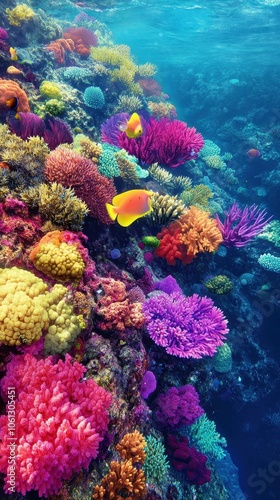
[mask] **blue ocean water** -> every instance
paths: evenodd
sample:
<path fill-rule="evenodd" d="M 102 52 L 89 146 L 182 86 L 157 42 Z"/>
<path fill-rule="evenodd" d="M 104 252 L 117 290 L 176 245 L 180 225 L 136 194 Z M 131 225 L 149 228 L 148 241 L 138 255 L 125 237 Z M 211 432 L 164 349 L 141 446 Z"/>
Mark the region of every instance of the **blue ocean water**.
<path fill-rule="evenodd" d="M 21 2 L 2 0 L 0 4 L 1 26 L 9 34 L 0 45 L 0 79 L 12 79 L 26 92 L 30 103 L 30 111 L 45 120 L 61 119 L 73 134 L 75 150 L 81 153 L 78 136 L 82 134 L 103 146 L 102 160 L 92 155 L 87 157 L 99 165 L 99 171 L 111 180 L 118 195 L 134 188 L 156 191 L 161 195 L 178 196 L 188 209 L 192 206 L 224 221 L 235 201 L 242 210 L 256 211 L 260 221 L 272 217 L 272 223 L 246 240 L 246 219 L 240 230 L 245 232 L 246 244 L 239 246 L 225 236 L 217 249 L 197 251 L 200 255 L 171 262 L 152 245 L 142 243 L 143 236 L 155 236 L 172 220 L 158 215 L 144 217 L 125 228 L 99 218 L 100 200 L 88 195 L 87 187 L 65 180 L 65 187 L 73 187 L 75 194 L 93 206 L 82 227 L 75 229 L 62 224 L 52 215 L 41 235 L 50 230 L 82 230 L 88 239 L 83 241 L 95 266 L 100 283 L 88 291 L 84 282 L 79 291 L 91 296 L 87 327 L 82 338 L 85 350 L 80 360 L 87 369 L 86 377 L 92 377 L 119 398 L 112 411 L 111 425 L 98 455 L 80 476 L 76 471 L 56 492 L 58 498 L 90 498 L 93 490 L 107 471 L 110 460 L 117 460 L 116 444 L 125 433 L 139 429 L 145 435 L 154 434 L 163 444 L 171 430 L 157 421 L 157 397 L 171 387 L 192 384 L 198 391 L 201 405 L 221 436 L 227 440 L 227 450 L 222 459 L 212 452 L 217 435 L 211 435 L 210 449 L 196 448 L 207 456 L 212 480 L 202 485 L 186 476 L 172 462 L 169 476 L 161 468 L 147 487 L 147 494 L 136 498 L 151 499 L 280 500 L 280 405 L 279 401 L 280 239 L 279 171 L 280 149 L 279 40 L 280 0 L 122 1 L 115 0 L 53 1 L 30 0 L 26 2 L 38 17 L 12 24 L 5 9 L 15 9 Z M 211 299 L 214 306 L 222 310 L 228 321 L 227 347 L 231 353 L 214 362 L 211 356 L 176 357 L 165 352 L 166 345 L 154 342 L 150 331 L 126 324 L 118 329 L 116 320 L 109 328 L 97 306 L 107 293 L 107 278 L 125 283 L 128 294 L 125 300 L 140 303 L 156 295 L 151 284 L 172 275 L 187 297 L 197 294 Z M 189 178 L 193 188 L 202 186 L 194 192 L 169 182 L 151 174 L 144 150 L 137 158 L 136 148 L 132 151 L 126 137 L 116 150 L 126 146 L 138 180 L 128 182 L 125 171 L 117 174 L 115 134 L 122 130 L 123 122 L 109 126 L 107 120 L 119 113 L 139 113 L 143 129 L 137 143 L 147 132 L 150 118 L 182 121 L 203 136 L 205 148 L 189 149 L 187 158 L 177 153 L 177 163 L 169 158 L 177 134 L 162 156 L 151 147 L 154 159 L 168 176 Z M 130 47 L 130 59 L 136 65 L 153 64 L 158 69 L 154 75 L 133 75 L 133 85 L 147 78 L 143 85 L 144 93 L 132 85 L 132 81 L 111 76 L 123 64 L 66 49 L 62 59 L 58 61 L 54 51 L 45 48 L 53 41 L 61 39 L 65 30 L 82 26 L 95 32 L 99 48 Z M 0 201 L 4 203 L 5 196 L 26 200 L 20 193 L 45 181 L 49 183 L 56 179 L 22 174 L 22 166 L 6 154 L 6 143 L 0 137 L 0 161 L 9 166 L 1 168 Z M 153 371 L 157 379 L 157 389 L 145 403 L 140 399 L 139 389 L 145 369 Z M 2 250 L 9 247 L 8 229 L 1 226 L 1 269 L 18 263 Z M 17 100 L 9 110 L 0 108 L 0 123 L 18 126 Z M 58 94 L 43 94 L 41 84 L 46 80 L 58 86 Z M 103 123 L 114 147 L 105 147 L 101 134 Z M 3 372 L 8 361 L 5 341 L 0 360 Z M 38 498 L 38 490 L 34 487 L 20 498 Z M 46 104 L 49 97 L 64 104 L 60 112 L 58 103 Z M 214 288 L 208 283 L 218 276 L 223 276 Z M 9 496 L 6 491 L 2 498 L 19 498 L 20 492 Z M 10 46 L 16 49 L 17 59 L 11 59 Z M 84 99 L 85 90 L 90 88 L 91 100 Z M 32 216 L 42 212 L 31 204 Z M 131 104 L 131 97 L 140 99 L 135 108 Z M 174 426 L 172 433 L 181 436 L 179 426 Z M 121 489 L 118 498 L 127 498 L 127 492 Z M 5 220 L 12 208 L 4 206 Z M 120 97 L 128 97 L 126 105 L 120 104 Z M 20 261 L 19 267 L 26 267 L 27 258 Z M 19 73 L 7 71 L 10 66 L 17 68 Z M 178 242 L 172 239 L 170 254 Z M 203 237 L 194 234 L 195 244 Z"/>

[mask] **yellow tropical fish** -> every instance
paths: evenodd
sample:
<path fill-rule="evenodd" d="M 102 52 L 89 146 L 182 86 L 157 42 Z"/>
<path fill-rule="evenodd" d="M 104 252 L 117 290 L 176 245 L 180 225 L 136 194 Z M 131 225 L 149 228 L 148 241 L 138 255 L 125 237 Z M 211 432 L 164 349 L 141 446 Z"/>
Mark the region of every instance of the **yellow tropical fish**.
<path fill-rule="evenodd" d="M 18 60 L 18 57 L 16 49 L 15 49 L 12 47 L 9 48 L 10 56 L 11 60 L 15 61 Z"/>
<path fill-rule="evenodd" d="M 115 196 L 112 201 L 112 204 L 106 203 L 106 207 L 109 215 L 112 220 L 116 220 L 121 226 L 126 227 L 132 224 L 136 220 L 148 214 L 152 210 L 151 203 L 151 197 L 154 192 L 142 189 L 137 189 L 124 192 Z"/>
<path fill-rule="evenodd" d="M 141 136 L 143 133 L 143 129 L 140 117 L 136 112 L 131 115 L 131 116 L 127 122 L 123 129 L 125 132 L 128 138 L 135 138 Z"/>
<path fill-rule="evenodd" d="M 23 71 L 22 71 L 14 66 L 12 65 L 10 66 L 6 69 L 6 72 L 9 74 L 23 74 Z"/>

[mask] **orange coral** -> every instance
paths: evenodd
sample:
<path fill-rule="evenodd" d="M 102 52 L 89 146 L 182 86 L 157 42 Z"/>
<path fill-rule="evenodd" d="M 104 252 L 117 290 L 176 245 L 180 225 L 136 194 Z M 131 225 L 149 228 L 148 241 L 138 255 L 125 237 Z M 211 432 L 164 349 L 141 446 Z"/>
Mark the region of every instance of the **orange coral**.
<path fill-rule="evenodd" d="M 133 466 L 131 459 L 120 463 L 113 460 L 110 464 L 110 470 L 103 478 L 100 485 L 95 486 L 92 497 L 93 500 L 123 500 L 124 497 L 127 500 L 142 500 L 146 493 L 145 475 L 143 470 L 139 470 Z"/>
<path fill-rule="evenodd" d="M 25 92 L 15 81 L 11 80 L 0 79 L 0 111 L 1 109 L 6 113 L 10 107 L 6 105 L 8 100 L 16 98 L 18 102 L 17 107 L 17 112 L 30 112 L 30 106 L 29 108 L 28 98 Z"/>
<path fill-rule="evenodd" d="M 69 51 L 70 52 L 74 51 L 75 47 L 75 45 L 72 39 L 69 39 L 62 38 L 55 40 L 50 43 L 46 46 L 46 50 L 49 51 L 53 52 L 54 55 L 57 60 L 60 64 L 63 64 L 65 60 L 65 51 Z"/>
<path fill-rule="evenodd" d="M 123 460 L 131 460 L 133 464 L 139 463 L 143 464 L 145 460 L 146 456 L 144 449 L 145 445 L 146 447 L 146 442 L 143 436 L 140 432 L 136 430 L 135 432 L 125 434 L 123 438 L 116 447 L 116 449 L 120 455 Z"/>
<path fill-rule="evenodd" d="M 80 54 L 80 55 L 89 56 L 90 52 L 90 46 L 97 46 L 97 37 L 94 32 L 89 29 L 82 27 L 76 28 L 68 28 L 63 34 L 64 38 L 73 40 L 74 46 L 74 51 Z"/>
<path fill-rule="evenodd" d="M 216 220 L 211 218 L 209 213 L 191 205 L 189 210 L 182 215 L 179 219 L 171 223 L 168 227 L 163 229 L 157 236 L 160 240 L 160 246 L 154 251 L 155 255 L 166 259 L 168 264 L 175 265 L 177 259 L 181 260 L 184 265 L 190 263 L 197 254 L 201 252 L 215 252 L 223 239 L 218 227 Z"/>

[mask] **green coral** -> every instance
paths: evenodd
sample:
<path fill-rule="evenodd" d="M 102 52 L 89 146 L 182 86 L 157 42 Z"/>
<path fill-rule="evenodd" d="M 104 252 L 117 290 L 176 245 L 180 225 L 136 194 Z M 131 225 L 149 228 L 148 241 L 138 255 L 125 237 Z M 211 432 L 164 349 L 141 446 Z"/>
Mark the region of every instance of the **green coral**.
<path fill-rule="evenodd" d="M 98 168 L 99 172 L 109 178 L 116 177 L 120 176 L 121 174 L 117 161 L 115 157 L 115 152 L 117 152 L 120 150 L 117 147 L 103 142 L 102 149 L 102 153 L 99 159 Z"/>
<path fill-rule="evenodd" d="M 43 81 L 40 86 L 39 88 L 40 94 L 44 97 L 48 99 L 55 99 L 59 100 L 62 99 L 62 94 L 59 85 L 54 82 L 48 81 Z"/>
<path fill-rule="evenodd" d="M 195 206 L 204 210 L 209 210 L 209 199 L 213 198 L 213 193 L 207 185 L 203 184 L 198 185 L 193 187 L 185 190 L 181 193 L 180 198 L 186 206 Z"/>
<path fill-rule="evenodd" d="M 231 349 L 229 345 L 225 343 L 224 344 L 217 348 L 217 352 L 216 353 L 212 359 L 213 365 L 215 370 L 220 373 L 225 373 L 230 371 L 232 367 L 232 358 Z"/>
<path fill-rule="evenodd" d="M 65 111 L 65 104 L 57 99 L 51 99 L 46 102 L 45 107 L 46 112 L 54 116 L 57 116 L 61 114 Z"/>
<path fill-rule="evenodd" d="M 151 236 L 147 235 L 142 238 L 142 242 L 147 246 L 154 248 L 157 248 L 159 246 L 160 242 L 160 240 L 155 236 Z"/>
<path fill-rule="evenodd" d="M 159 484 L 164 482 L 169 469 L 169 465 L 167 457 L 165 453 L 165 448 L 163 444 L 157 439 L 151 435 L 145 437 L 146 443 L 144 450 L 146 454 L 145 463 L 144 461 L 143 468 L 147 482 L 150 483 L 154 482 Z"/>
<path fill-rule="evenodd" d="M 204 141 L 204 145 L 202 149 L 199 154 L 202 158 L 204 158 L 208 156 L 216 155 L 220 155 L 221 150 L 220 149 L 213 141 L 205 139 L 207 140 Z"/>
<path fill-rule="evenodd" d="M 205 286 L 210 292 L 215 293 L 220 295 L 228 293 L 232 290 L 233 286 L 231 279 L 224 275 L 217 275 L 204 283 Z"/>
<path fill-rule="evenodd" d="M 73 231 L 78 231 L 82 229 L 85 217 L 88 213 L 88 209 L 85 203 L 77 197 L 71 188 L 65 188 L 61 185 L 56 183 L 49 184 L 41 184 L 34 188 L 30 188 L 24 191 L 20 195 L 21 199 L 26 202 L 29 207 L 33 208 L 37 208 L 39 212 L 45 220 L 49 221 L 60 229 L 67 229 Z"/>
<path fill-rule="evenodd" d="M 223 160 L 219 155 L 210 155 L 212 156 L 207 156 L 203 158 L 203 159 L 207 166 L 209 166 L 212 168 L 220 170 L 221 169 L 225 167 L 226 167 L 226 163 Z"/>
<path fill-rule="evenodd" d="M 191 446 L 193 446 L 208 457 L 213 459 L 220 460 L 224 457 L 226 453 L 224 449 L 227 445 L 226 439 L 217 432 L 215 422 L 209 420 L 205 413 L 196 420 L 194 424 L 185 428 L 185 432 L 189 440 Z"/>
<path fill-rule="evenodd" d="M 280 247 L 280 221 L 278 220 L 274 220 L 269 223 L 266 226 L 264 230 L 261 234 L 257 235 L 259 236 L 257 237 L 268 241 L 272 243 L 277 247 Z"/>

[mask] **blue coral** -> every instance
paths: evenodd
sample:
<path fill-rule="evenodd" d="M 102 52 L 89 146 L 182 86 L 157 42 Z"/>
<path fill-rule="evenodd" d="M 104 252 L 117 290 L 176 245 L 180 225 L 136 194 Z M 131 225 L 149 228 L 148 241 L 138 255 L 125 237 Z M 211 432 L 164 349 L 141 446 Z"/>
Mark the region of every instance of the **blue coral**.
<path fill-rule="evenodd" d="M 87 106 L 92 108 L 95 109 L 101 109 L 105 104 L 105 98 L 103 92 L 100 87 L 91 86 L 86 88 L 84 93 L 83 96 L 84 101 Z"/>

